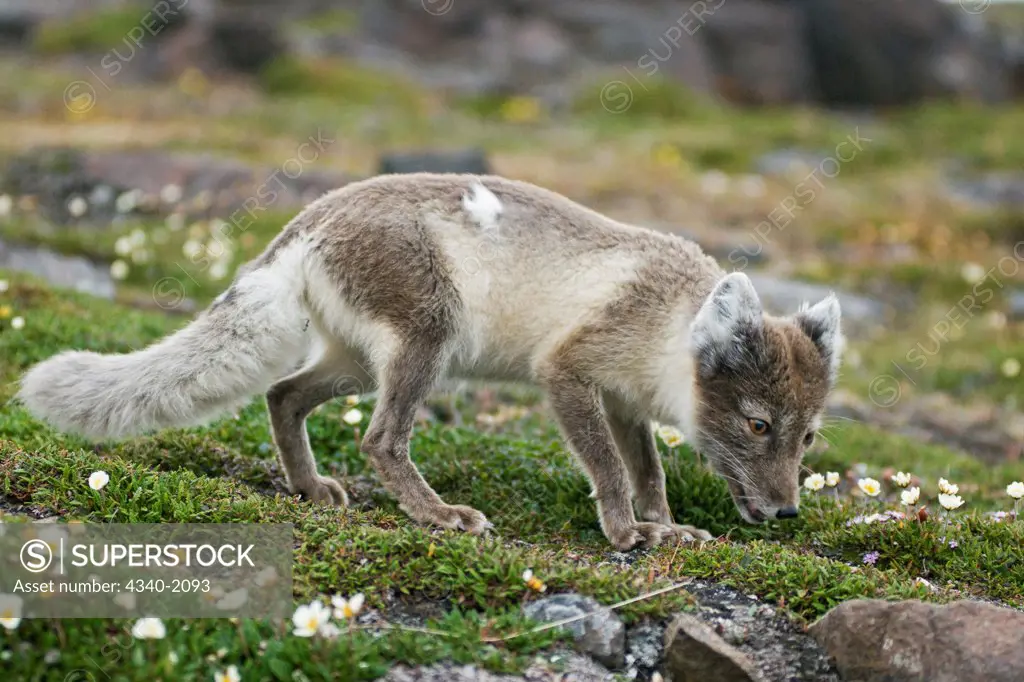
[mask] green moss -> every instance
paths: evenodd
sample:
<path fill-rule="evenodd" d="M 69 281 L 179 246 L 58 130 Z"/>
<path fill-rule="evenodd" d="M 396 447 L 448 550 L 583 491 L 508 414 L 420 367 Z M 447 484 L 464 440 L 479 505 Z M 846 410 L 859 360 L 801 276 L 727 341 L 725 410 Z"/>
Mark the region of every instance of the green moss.
<path fill-rule="evenodd" d="M 143 30 L 141 22 L 147 15 L 144 7 L 130 4 L 125 6 L 47 20 L 38 27 L 34 36 L 34 50 L 44 54 L 57 54 L 71 52 L 106 52 L 112 49 L 119 49 L 125 54 L 140 47 L 129 42 L 128 34 L 132 31 Z M 152 14 L 147 21 L 154 29 L 158 26 Z M 153 36 L 147 32 L 139 41 L 154 40 Z"/>
<path fill-rule="evenodd" d="M 259 78 L 264 89 L 272 95 L 312 96 L 330 99 L 343 106 L 395 109 L 408 113 L 423 112 L 426 105 L 426 95 L 421 89 L 393 74 L 341 62 L 305 60 L 289 56 L 276 59 L 264 68 Z"/>

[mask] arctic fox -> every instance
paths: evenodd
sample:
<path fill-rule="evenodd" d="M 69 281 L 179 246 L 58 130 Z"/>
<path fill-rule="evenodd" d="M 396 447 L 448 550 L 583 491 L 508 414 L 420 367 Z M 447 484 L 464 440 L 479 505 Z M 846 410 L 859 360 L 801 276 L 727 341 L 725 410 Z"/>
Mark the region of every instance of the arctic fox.
<path fill-rule="evenodd" d="M 378 176 L 329 193 L 302 210 L 257 259 L 241 270 L 229 288 L 188 326 L 141 351 L 119 356 L 67 351 L 37 365 L 22 378 L 19 396 L 29 410 L 63 430 L 103 439 L 202 423 L 246 403 L 252 395 L 265 391 L 275 443 L 291 488 L 312 500 L 347 505 L 346 493 L 337 481 L 318 474 L 305 429 L 305 416 L 328 399 L 373 386 L 380 396 L 361 446 L 388 490 L 415 521 L 481 534 L 490 524 L 479 510 L 445 503 L 421 476 L 408 455 L 416 409 L 440 379 L 450 377 L 534 382 L 546 391 L 567 443 L 590 478 L 604 534 L 618 550 L 710 536 L 705 530 L 675 524 L 666 498 L 665 479 L 650 421 L 677 424 L 726 480 L 741 516 L 751 523 L 797 515 L 799 467 L 804 450 L 811 443 L 839 367 L 842 344 L 839 303 L 833 295 L 786 318 L 766 315 L 747 275 L 728 273 L 687 239 L 620 223 L 543 188 L 494 176 L 413 174 Z"/>

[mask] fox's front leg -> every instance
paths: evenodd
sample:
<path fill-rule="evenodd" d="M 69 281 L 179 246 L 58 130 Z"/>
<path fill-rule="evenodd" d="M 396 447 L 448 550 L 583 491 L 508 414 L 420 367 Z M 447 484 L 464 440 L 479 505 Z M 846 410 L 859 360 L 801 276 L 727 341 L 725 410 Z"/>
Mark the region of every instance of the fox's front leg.
<path fill-rule="evenodd" d="M 665 475 L 649 421 L 636 416 L 624 405 L 612 396 L 606 394 L 604 402 L 612 435 L 628 471 L 636 503 L 637 512 L 641 520 L 653 521 L 678 528 L 683 537 L 698 540 L 709 540 L 713 537 L 707 531 L 688 525 L 675 525 L 667 498 L 665 484 Z"/>
<path fill-rule="evenodd" d="M 602 530 L 611 543 L 619 550 L 628 550 L 638 546 L 651 547 L 665 541 L 677 541 L 682 537 L 678 527 L 658 522 L 637 522 L 633 512 L 629 477 L 623 461 L 616 450 L 611 432 L 603 412 L 598 388 L 576 377 L 570 372 L 554 369 L 546 373 L 545 383 L 555 412 L 570 447 L 580 459 L 591 481 L 597 503 Z"/>

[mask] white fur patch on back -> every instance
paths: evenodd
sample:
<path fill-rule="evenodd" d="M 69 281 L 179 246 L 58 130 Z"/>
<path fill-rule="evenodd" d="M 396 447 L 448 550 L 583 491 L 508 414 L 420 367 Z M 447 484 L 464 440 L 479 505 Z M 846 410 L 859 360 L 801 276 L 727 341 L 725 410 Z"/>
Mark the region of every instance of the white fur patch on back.
<path fill-rule="evenodd" d="M 485 230 L 498 230 L 497 221 L 503 210 L 503 206 L 497 196 L 477 180 L 471 184 L 469 193 L 463 195 L 462 203 L 464 208 L 471 218 Z"/>

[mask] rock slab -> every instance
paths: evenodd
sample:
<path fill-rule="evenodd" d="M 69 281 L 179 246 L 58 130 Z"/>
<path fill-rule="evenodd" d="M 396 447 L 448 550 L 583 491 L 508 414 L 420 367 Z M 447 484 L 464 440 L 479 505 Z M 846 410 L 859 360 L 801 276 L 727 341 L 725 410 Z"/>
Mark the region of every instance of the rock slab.
<path fill-rule="evenodd" d="M 759 682 L 763 680 L 748 657 L 729 644 L 709 627 L 695 617 L 687 614 L 679 614 L 666 630 L 665 667 L 672 682 L 703 682 L 713 680 L 717 682 Z"/>
<path fill-rule="evenodd" d="M 624 665 L 625 649 L 625 627 L 616 614 L 592 598 L 571 593 L 551 596 L 528 604 L 523 607 L 524 615 L 539 622 L 548 623 L 573 618 L 580 618 L 563 626 L 573 634 L 576 647 L 582 652 L 590 655 L 606 666 L 619 669 Z"/>
<path fill-rule="evenodd" d="M 840 604 L 811 626 L 810 634 L 829 651 L 845 681 L 854 682 L 1020 682 L 1024 677 L 1024 613 L 976 601 L 958 601 L 944 606 L 913 600 L 890 602 L 879 600 L 855 600 Z"/>

